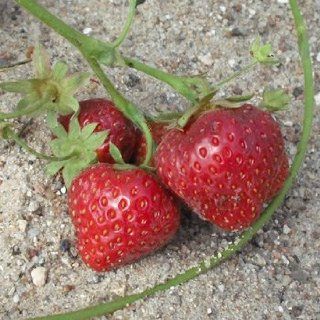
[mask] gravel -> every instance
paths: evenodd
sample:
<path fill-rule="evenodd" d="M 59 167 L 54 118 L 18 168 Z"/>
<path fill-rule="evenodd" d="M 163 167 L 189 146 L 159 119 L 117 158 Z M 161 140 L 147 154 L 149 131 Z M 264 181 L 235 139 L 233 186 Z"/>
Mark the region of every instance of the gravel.
<path fill-rule="evenodd" d="M 154 284 L 165 280 L 190 267 L 221 248 L 234 239 L 234 235 L 222 232 L 190 215 L 185 216 L 179 233 L 166 248 L 134 264 L 109 273 L 98 274 L 85 267 L 78 256 L 74 246 L 74 233 L 66 208 L 66 190 L 60 177 L 52 179 L 45 175 L 43 162 L 28 154 L 12 143 L 0 141 L 0 319 L 19 319 L 71 310 L 108 300 L 126 294 L 138 292 Z M 217 268 L 188 283 L 134 304 L 103 319 L 223 319 L 320 319 L 320 234 L 319 230 L 320 186 L 319 168 L 320 164 L 320 109 L 316 108 L 315 124 L 305 163 L 293 188 L 271 222 L 267 224 L 241 253 Z M 249 62 L 248 47 L 257 36 L 271 42 L 282 63 L 279 68 L 259 68 L 223 90 L 225 94 L 239 94 L 249 92 L 261 93 L 266 86 L 283 88 L 294 98 L 289 109 L 276 115 L 282 126 L 290 157 L 295 153 L 301 127 L 303 96 L 303 77 L 298 55 L 295 34 L 287 1 L 229 1 L 181 0 L 163 1 L 147 0 L 139 7 L 133 30 L 123 46 L 123 52 L 171 72 L 179 74 L 193 74 L 206 73 L 210 80 L 217 81 Z M 26 50 L 40 40 L 54 58 L 66 61 L 72 71 L 88 70 L 79 53 L 64 40 L 20 9 L 12 0 L 0 0 L 0 66 L 24 59 Z M 126 14 L 125 0 L 77 0 L 63 1 L 44 0 L 40 2 L 82 32 L 110 41 L 119 33 Z M 157 109 L 165 110 L 184 109 L 187 103 L 168 87 L 133 70 L 111 70 L 112 76 L 121 90 L 145 112 L 153 113 Z M 316 94 L 315 98 L 318 108 L 320 93 L 319 46 L 320 1 L 300 0 L 310 31 L 311 48 L 315 64 Z M 44 118 L 40 117 L 30 123 L 24 118 L 16 121 L 18 127 L 25 127 L 24 133 L 29 143 L 39 150 L 48 152 L 48 135 Z M 30 64 L 0 73 L 0 81 L 29 77 L 33 74 Z M 18 95 L 0 93 L 0 109 L 8 113 L 17 104 Z M 105 95 L 103 88 L 94 82 L 78 93 L 78 99 Z"/>

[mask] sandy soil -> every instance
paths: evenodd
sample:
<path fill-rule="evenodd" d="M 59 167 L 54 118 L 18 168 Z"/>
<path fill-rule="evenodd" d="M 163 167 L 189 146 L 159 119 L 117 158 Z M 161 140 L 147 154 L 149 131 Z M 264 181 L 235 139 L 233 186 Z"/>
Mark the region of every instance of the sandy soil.
<path fill-rule="evenodd" d="M 66 206 L 66 191 L 59 177 L 52 179 L 45 176 L 44 163 L 27 154 L 14 144 L 0 141 L 0 319 L 20 319 L 74 309 L 142 290 L 196 264 L 201 259 L 215 252 L 235 237 L 231 234 L 226 234 L 192 216 L 184 217 L 181 229 L 175 239 L 163 250 L 134 264 L 106 274 L 98 274 L 83 266 L 74 247 L 74 236 Z M 320 115 L 317 107 L 313 135 L 305 163 L 293 188 L 274 218 L 241 253 L 214 270 L 184 285 L 135 304 L 104 319 L 172 319 L 176 320 L 235 319 L 320 319 L 320 235 L 319 212 L 320 178 L 318 173 L 320 165 Z M 139 9 L 133 30 L 122 48 L 125 53 L 177 74 L 194 74 L 207 72 L 210 80 L 217 81 L 249 61 L 248 47 L 257 35 L 272 43 L 282 62 L 281 67 L 271 69 L 259 68 L 246 77 L 230 85 L 228 90 L 232 93 L 252 92 L 261 93 L 266 86 L 282 87 L 294 97 L 289 109 L 277 115 L 286 138 L 288 155 L 292 158 L 295 152 L 301 126 L 300 122 L 303 108 L 303 85 L 302 70 L 299 63 L 294 29 L 287 0 L 261 1 L 231 1 L 179 0 L 165 1 L 147 0 Z M 78 53 L 68 43 L 24 12 L 11 0 L 0 0 L 0 65 L 23 59 L 27 48 L 39 40 L 48 49 L 54 60 L 61 59 L 68 62 L 72 71 L 88 69 Z M 43 4 L 77 29 L 107 40 L 113 40 L 120 30 L 126 14 L 125 0 L 73 0 L 67 1 L 42 0 Z M 187 104 L 166 86 L 132 70 L 112 70 L 112 74 L 120 89 L 145 111 L 183 109 Z M 315 64 L 316 90 L 316 103 L 320 105 L 319 67 L 320 57 L 319 30 L 320 1 L 300 0 L 310 31 L 312 51 Z M 30 123 L 24 118 L 16 121 L 19 128 L 26 126 L 24 132 L 30 144 L 42 151 L 48 151 L 47 144 L 50 138 L 42 117 Z M 0 81 L 23 78 L 32 74 L 32 66 L 26 65 L 0 74 Z M 18 95 L 0 93 L 0 107 L 2 111 L 12 111 L 18 100 Z M 78 94 L 79 99 L 106 95 L 100 86 L 92 84 Z M 40 277 L 37 287 L 34 283 L 34 273 Z"/>

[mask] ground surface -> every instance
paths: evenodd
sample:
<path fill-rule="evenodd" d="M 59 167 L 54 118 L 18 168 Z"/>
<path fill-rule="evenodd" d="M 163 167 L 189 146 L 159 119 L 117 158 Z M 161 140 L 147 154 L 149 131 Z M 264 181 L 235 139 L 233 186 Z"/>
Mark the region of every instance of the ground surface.
<path fill-rule="evenodd" d="M 165 249 L 133 265 L 105 274 L 96 274 L 83 265 L 73 246 L 74 236 L 66 206 L 66 194 L 60 178 L 50 179 L 44 175 L 44 163 L 27 154 L 14 144 L 0 141 L 0 318 L 17 320 L 39 315 L 72 310 L 128 293 L 138 292 L 196 264 L 201 259 L 215 252 L 235 237 L 221 232 L 192 216 L 185 218 L 179 234 Z M 184 285 L 135 304 L 104 319 L 172 319 L 176 320 L 235 319 L 320 319 L 320 177 L 318 173 L 320 162 L 320 115 L 317 107 L 313 135 L 303 169 L 285 202 L 274 218 L 243 252 L 214 270 Z M 287 0 L 262 1 L 258 0 L 238 1 L 173 0 L 169 1 L 147 0 L 139 9 L 133 30 L 122 51 L 172 72 L 194 74 L 208 71 L 208 79 L 216 81 L 248 62 L 249 43 L 258 35 L 271 42 L 282 61 L 280 68 L 258 70 L 230 86 L 230 93 L 261 92 L 265 86 L 281 86 L 293 96 L 293 102 L 288 110 L 277 115 L 286 138 L 288 154 L 292 157 L 299 136 L 303 101 L 301 68 L 299 62 L 294 29 Z M 68 62 L 73 70 L 87 69 L 80 56 L 69 44 L 16 6 L 12 0 L 0 0 L 0 64 L 24 59 L 27 48 L 40 40 L 56 61 L 58 57 Z M 48 0 L 40 2 L 76 28 L 111 41 L 119 32 L 126 12 L 125 1 L 79 0 L 61 1 Z M 133 71 L 113 70 L 114 78 L 122 90 L 144 110 L 183 108 L 187 105 L 167 87 Z M 320 54 L 319 31 L 320 1 L 300 1 L 310 29 L 312 50 L 316 71 L 316 102 L 320 104 L 319 68 Z M 49 138 L 44 119 L 40 117 L 26 127 L 25 134 L 32 146 L 46 152 Z M 28 65 L 0 74 L 0 81 L 30 76 L 33 69 Z M 17 95 L 0 93 L 0 108 L 4 111 L 11 111 L 18 101 Z M 33 270 L 42 266 L 46 274 L 46 283 L 39 287 L 34 285 L 31 274 Z M 79 93 L 79 98 L 105 95 L 102 88 L 94 84 Z M 21 127 L 28 123 L 26 118 L 16 123 Z"/>

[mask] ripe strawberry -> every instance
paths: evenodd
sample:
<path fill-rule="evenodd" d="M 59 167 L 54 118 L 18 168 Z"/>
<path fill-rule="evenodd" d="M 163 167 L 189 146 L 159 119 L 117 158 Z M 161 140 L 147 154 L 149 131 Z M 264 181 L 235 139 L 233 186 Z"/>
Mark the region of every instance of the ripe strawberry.
<path fill-rule="evenodd" d="M 148 122 L 148 125 L 153 138 L 155 143 L 158 145 L 162 140 L 163 136 L 168 132 L 167 124 L 163 123 L 152 122 Z M 143 161 L 145 157 L 146 153 L 146 141 L 144 136 L 141 132 L 140 134 L 137 143 L 136 152 L 134 156 L 134 160 L 133 162 L 137 164 L 141 164 Z"/>
<path fill-rule="evenodd" d="M 180 217 L 178 209 L 172 198 L 153 176 L 140 169 L 125 170 L 121 171 L 114 169 L 112 165 L 106 164 L 98 164 L 87 169 L 74 179 L 68 194 L 68 201 L 69 211 L 76 229 L 79 252 L 84 262 L 96 271 L 105 271 L 134 261 L 152 252 L 166 244 L 173 236 L 179 227 Z"/>
<path fill-rule="evenodd" d="M 172 129 L 163 139 L 155 155 L 155 161 L 158 174 L 164 183 L 187 203 L 189 207 L 204 219 L 216 224 L 226 230 L 238 230 L 249 226 L 261 214 L 263 203 L 270 200 L 278 192 L 287 176 L 288 172 L 288 161 L 284 148 L 284 143 L 279 126 L 269 113 L 262 111 L 251 105 L 246 104 L 237 109 L 219 109 L 209 111 L 190 121 L 183 130 Z"/>
<path fill-rule="evenodd" d="M 97 154 L 99 162 L 115 163 L 109 152 L 109 141 L 113 142 L 118 148 L 121 151 L 124 161 L 129 161 L 135 148 L 138 135 L 138 131 L 134 126 L 130 120 L 126 119 L 120 111 L 116 109 L 115 105 L 111 101 L 104 99 L 91 99 L 80 102 L 80 111 L 78 118 L 81 128 L 91 123 L 98 123 L 95 132 L 104 131 L 109 131 L 108 137 L 103 145 L 97 149 Z M 68 131 L 70 119 L 72 115 L 59 116 L 59 121 Z"/>

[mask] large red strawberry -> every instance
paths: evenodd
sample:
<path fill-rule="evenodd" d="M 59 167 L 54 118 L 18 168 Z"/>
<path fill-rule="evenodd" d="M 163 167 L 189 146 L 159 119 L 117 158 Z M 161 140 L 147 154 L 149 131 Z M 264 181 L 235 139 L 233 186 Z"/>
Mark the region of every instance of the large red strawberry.
<path fill-rule="evenodd" d="M 247 104 L 239 108 L 233 109 L 218 108 L 204 113 L 189 122 L 183 130 L 174 129 L 167 134 L 160 144 L 155 155 L 155 161 L 158 174 L 164 183 L 187 203 L 189 207 L 203 218 L 217 225 L 226 230 L 238 230 L 249 226 L 260 215 L 264 202 L 269 201 L 278 192 L 287 176 L 288 172 L 288 160 L 284 148 L 284 141 L 278 124 L 272 117 L 270 113 L 263 111 L 251 105 Z"/>
<path fill-rule="evenodd" d="M 179 227 L 180 215 L 174 200 L 153 176 L 140 169 L 120 170 L 115 170 L 111 164 L 98 164 L 85 170 L 74 179 L 68 194 L 68 202 L 69 210 L 76 228 L 78 246 L 80 254 L 85 263 L 97 271 L 105 271 L 134 261 L 152 252 L 166 244 L 173 236 Z"/>
<path fill-rule="evenodd" d="M 115 163 L 109 152 L 109 141 L 113 142 L 121 152 L 123 158 L 126 162 L 129 161 L 136 146 L 136 142 L 138 138 L 138 131 L 130 120 L 126 119 L 123 115 L 115 106 L 112 101 L 104 99 L 92 99 L 79 102 L 80 110 L 78 118 L 81 128 L 91 123 L 97 123 L 96 132 L 101 131 L 107 131 L 109 132 L 104 144 L 96 150 L 99 162 Z M 59 122 L 68 130 L 71 115 L 59 116 Z"/>
<path fill-rule="evenodd" d="M 168 125 L 164 123 L 159 123 L 150 121 L 149 123 L 148 121 L 148 126 L 152 135 L 153 139 L 157 145 L 161 142 L 163 137 L 168 131 Z M 134 159 L 133 162 L 137 164 L 141 164 L 143 161 L 146 155 L 146 141 L 144 136 L 141 132 L 137 140 L 137 144 L 136 151 L 134 155 Z"/>

